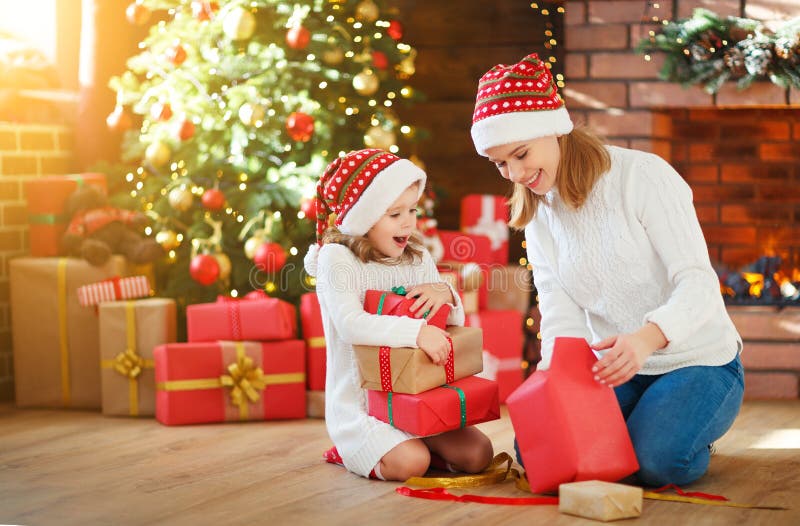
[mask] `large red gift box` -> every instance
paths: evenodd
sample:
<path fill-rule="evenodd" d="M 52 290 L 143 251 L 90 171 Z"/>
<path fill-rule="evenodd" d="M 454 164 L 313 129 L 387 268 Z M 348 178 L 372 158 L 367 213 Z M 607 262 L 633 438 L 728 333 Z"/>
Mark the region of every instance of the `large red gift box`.
<path fill-rule="evenodd" d="M 484 194 L 471 194 L 464 197 L 461 202 L 460 228 L 464 232 L 475 235 L 482 235 L 489 238 L 491 258 L 487 263 L 504 265 L 508 263 L 509 244 L 509 232 L 508 228 L 509 212 L 505 197 L 501 196 Z"/>
<path fill-rule="evenodd" d="M 482 311 L 476 314 L 467 315 L 465 319 L 465 326 L 483 328 L 484 370 L 479 376 L 498 381 L 501 403 L 505 402 L 509 395 L 523 382 L 524 376 L 522 366 L 523 343 L 524 338 L 521 312 L 514 310 Z"/>
<path fill-rule="evenodd" d="M 320 306 L 316 293 L 312 292 L 301 295 L 300 303 L 300 316 L 303 335 L 306 345 L 307 377 L 307 386 L 310 391 L 323 391 L 325 387 L 326 371 L 326 347 Z"/>
<path fill-rule="evenodd" d="M 587 480 L 617 481 L 637 471 L 638 464 L 623 416 L 613 390 L 595 380 L 591 369 L 597 359 L 585 340 L 578 338 L 558 337 L 555 341 L 550 369 L 533 373 L 506 401 L 522 459 L 526 469 L 532 493 L 554 491 L 563 483 Z"/>
<path fill-rule="evenodd" d="M 186 307 L 187 327 L 187 338 L 189 342 L 212 342 L 220 340 L 248 340 L 265 341 L 295 339 L 297 335 L 296 309 L 293 305 L 277 298 L 271 298 L 265 295 L 237 299 L 220 297 L 217 302 L 191 305 Z"/>
<path fill-rule="evenodd" d="M 84 184 L 89 184 L 101 188 L 104 194 L 106 193 L 106 178 L 104 174 L 98 173 L 84 173 L 86 174 L 51 176 L 34 179 L 25 182 L 24 187 L 27 204 L 29 226 L 30 254 L 35 257 L 52 257 L 60 254 L 60 240 L 71 218 L 67 217 L 64 210 L 67 199 L 75 189 Z"/>
<path fill-rule="evenodd" d="M 421 436 L 427 436 L 501 418 L 500 413 L 497 386 L 495 382 L 473 376 L 414 395 L 380 391 L 367 391 L 368 399 L 368 414 L 397 428 Z"/>
<path fill-rule="evenodd" d="M 160 345 L 154 349 L 156 392 L 156 419 L 164 425 L 196 424 L 229 421 L 304 418 L 306 414 L 305 355 L 304 343 L 299 339 L 273 342 L 249 342 L 181 343 Z"/>
<path fill-rule="evenodd" d="M 392 292 L 375 290 L 367 290 L 365 296 L 364 307 L 365 311 L 373 314 L 415 317 L 414 313 L 410 312 L 410 308 L 417 299 Z M 434 316 L 426 318 L 427 323 L 445 330 L 446 322 L 450 312 L 450 306 L 445 304 L 438 310 Z"/>
<path fill-rule="evenodd" d="M 439 230 L 439 236 L 442 242 L 444 249 L 444 254 L 440 262 L 445 261 L 453 261 L 463 263 L 472 262 L 484 265 L 491 265 L 494 261 L 491 248 L 491 241 L 488 237 L 481 235 L 474 235 L 459 231 Z"/>

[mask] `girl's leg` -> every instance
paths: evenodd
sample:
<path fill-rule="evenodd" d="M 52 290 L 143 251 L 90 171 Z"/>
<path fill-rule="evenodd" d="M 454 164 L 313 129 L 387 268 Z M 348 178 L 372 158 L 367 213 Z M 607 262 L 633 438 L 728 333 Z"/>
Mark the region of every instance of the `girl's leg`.
<path fill-rule="evenodd" d="M 462 429 L 450 431 L 437 435 L 421 439 L 432 452 L 440 456 L 454 470 L 469 473 L 477 473 L 484 470 L 491 462 L 493 455 L 493 447 L 489 438 L 477 428 L 471 426 Z"/>
<path fill-rule="evenodd" d="M 424 475 L 430 464 L 430 452 L 423 440 L 418 438 L 404 441 L 396 446 L 383 456 L 376 466 L 374 471 L 378 477 L 388 481 L 404 481 L 411 477 Z"/>
<path fill-rule="evenodd" d="M 641 483 L 650 486 L 660 486 L 671 483 L 681 485 L 691 483 L 699 478 L 706 472 L 709 462 L 708 445 L 722 436 L 730 427 L 739 411 L 743 394 L 743 369 L 738 357 L 726 365 L 713 367 L 701 366 L 686 367 L 662 375 L 649 386 L 627 418 L 627 424 L 640 466 L 637 476 Z"/>

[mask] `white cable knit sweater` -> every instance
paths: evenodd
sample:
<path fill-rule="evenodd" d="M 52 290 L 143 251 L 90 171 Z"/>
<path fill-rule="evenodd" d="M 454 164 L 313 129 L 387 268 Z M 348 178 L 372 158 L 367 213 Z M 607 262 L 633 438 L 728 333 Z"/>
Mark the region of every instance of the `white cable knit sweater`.
<path fill-rule="evenodd" d="M 648 321 L 657 324 L 670 343 L 649 357 L 640 374 L 662 374 L 682 367 L 698 365 L 721 365 L 731 361 L 742 348 L 741 340 L 724 306 L 717 277 L 710 263 L 707 247 L 693 207 L 691 190 L 677 172 L 660 157 L 644 152 L 608 146 L 612 168 L 599 179 L 584 205 L 576 211 L 568 208 L 553 188 L 525 230 L 528 254 L 540 300 L 542 347 L 541 369 L 549 367 L 555 336 L 580 336 L 591 342 L 616 334 L 634 332 Z"/>
<path fill-rule="evenodd" d="M 363 263 L 345 246 L 337 244 L 326 244 L 319 250 L 316 289 L 320 304 L 327 350 L 326 398 L 325 409 L 327 430 L 347 469 L 365 478 L 382 457 L 396 445 L 414 436 L 367 415 L 366 392 L 360 386 L 360 377 L 353 350 L 353 344 L 415 347 L 418 333 L 425 320 L 405 317 L 375 315 L 366 313 L 363 308 L 366 290 L 387 290 L 402 285 L 407 289 L 413 285 L 442 281 L 432 257 L 425 250 L 422 261 L 416 264 L 386 265 L 377 262 Z M 464 325 L 464 313 L 458 295 L 453 291 L 456 301 L 447 320 L 447 325 Z"/>

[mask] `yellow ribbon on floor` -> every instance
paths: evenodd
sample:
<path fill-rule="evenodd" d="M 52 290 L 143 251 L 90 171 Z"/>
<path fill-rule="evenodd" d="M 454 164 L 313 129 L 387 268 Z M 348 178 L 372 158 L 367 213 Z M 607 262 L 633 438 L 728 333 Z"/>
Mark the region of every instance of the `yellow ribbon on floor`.
<path fill-rule="evenodd" d="M 129 414 L 137 417 L 139 413 L 138 398 L 138 378 L 144 368 L 154 368 L 154 360 L 141 358 L 137 353 L 135 307 L 135 301 L 126 301 L 125 307 L 126 311 L 126 349 L 115 356 L 114 360 L 101 360 L 101 367 L 111 369 L 128 379 L 129 403 Z"/>

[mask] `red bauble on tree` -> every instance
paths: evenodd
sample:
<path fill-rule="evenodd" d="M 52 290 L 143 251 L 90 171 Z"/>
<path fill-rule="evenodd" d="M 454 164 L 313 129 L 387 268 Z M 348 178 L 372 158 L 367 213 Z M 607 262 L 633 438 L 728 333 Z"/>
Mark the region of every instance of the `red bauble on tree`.
<path fill-rule="evenodd" d="M 306 113 L 300 112 L 293 112 L 288 117 L 286 121 L 286 128 L 289 135 L 293 140 L 303 142 L 308 142 L 313 135 L 314 129 L 314 118 Z"/>
<path fill-rule="evenodd" d="M 372 51 L 372 59 L 374 67 L 378 69 L 383 70 L 387 69 L 388 65 L 388 59 L 384 53 L 380 51 Z"/>
<path fill-rule="evenodd" d="M 150 113 L 152 119 L 161 121 L 165 121 L 170 119 L 173 114 L 170 103 L 161 102 L 157 102 L 151 106 Z"/>
<path fill-rule="evenodd" d="M 274 273 L 279 271 L 285 265 L 286 259 L 286 254 L 281 245 L 274 242 L 265 242 L 257 248 L 253 260 L 259 270 L 269 273 Z"/>
<path fill-rule="evenodd" d="M 121 132 L 131 128 L 132 124 L 132 116 L 126 111 L 124 107 L 119 105 L 115 107 L 114 111 L 107 116 L 106 123 L 110 131 Z"/>
<path fill-rule="evenodd" d="M 186 60 L 187 56 L 185 49 L 180 44 L 176 44 L 169 48 L 166 53 L 168 60 L 176 66 L 178 66 Z"/>
<path fill-rule="evenodd" d="M 205 286 L 212 284 L 218 279 L 220 273 L 220 269 L 218 261 L 214 256 L 206 254 L 201 254 L 195 256 L 191 261 L 189 269 L 192 279 Z"/>
<path fill-rule="evenodd" d="M 219 8 L 218 2 L 214 2 L 194 0 L 191 5 L 192 13 L 197 20 L 204 21 L 210 20 L 213 15 Z"/>
<path fill-rule="evenodd" d="M 306 218 L 314 219 L 316 216 L 316 205 L 317 201 L 315 197 L 303 199 L 300 204 L 300 209 L 303 213 Z"/>
<path fill-rule="evenodd" d="M 397 41 L 402 39 L 404 30 L 402 25 L 398 20 L 393 20 L 389 22 L 389 26 L 387 29 L 387 34 L 393 39 Z"/>
<path fill-rule="evenodd" d="M 130 23 L 137 25 L 143 25 L 148 21 L 151 14 L 150 10 L 139 2 L 138 1 L 129 5 L 126 9 L 126 17 Z"/>
<path fill-rule="evenodd" d="M 205 190 L 201 198 L 201 202 L 206 209 L 213 211 L 217 211 L 223 208 L 225 204 L 225 196 L 223 192 L 216 188 Z"/>
<path fill-rule="evenodd" d="M 184 141 L 189 139 L 194 136 L 195 132 L 195 125 L 190 119 L 186 119 L 181 122 L 178 132 L 179 139 Z"/>
<path fill-rule="evenodd" d="M 286 34 L 286 41 L 288 46 L 293 49 L 300 50 L 305 49 L 308 45 L 310 41 L 310 32 L 300 24 L 289 29 Z"/>

